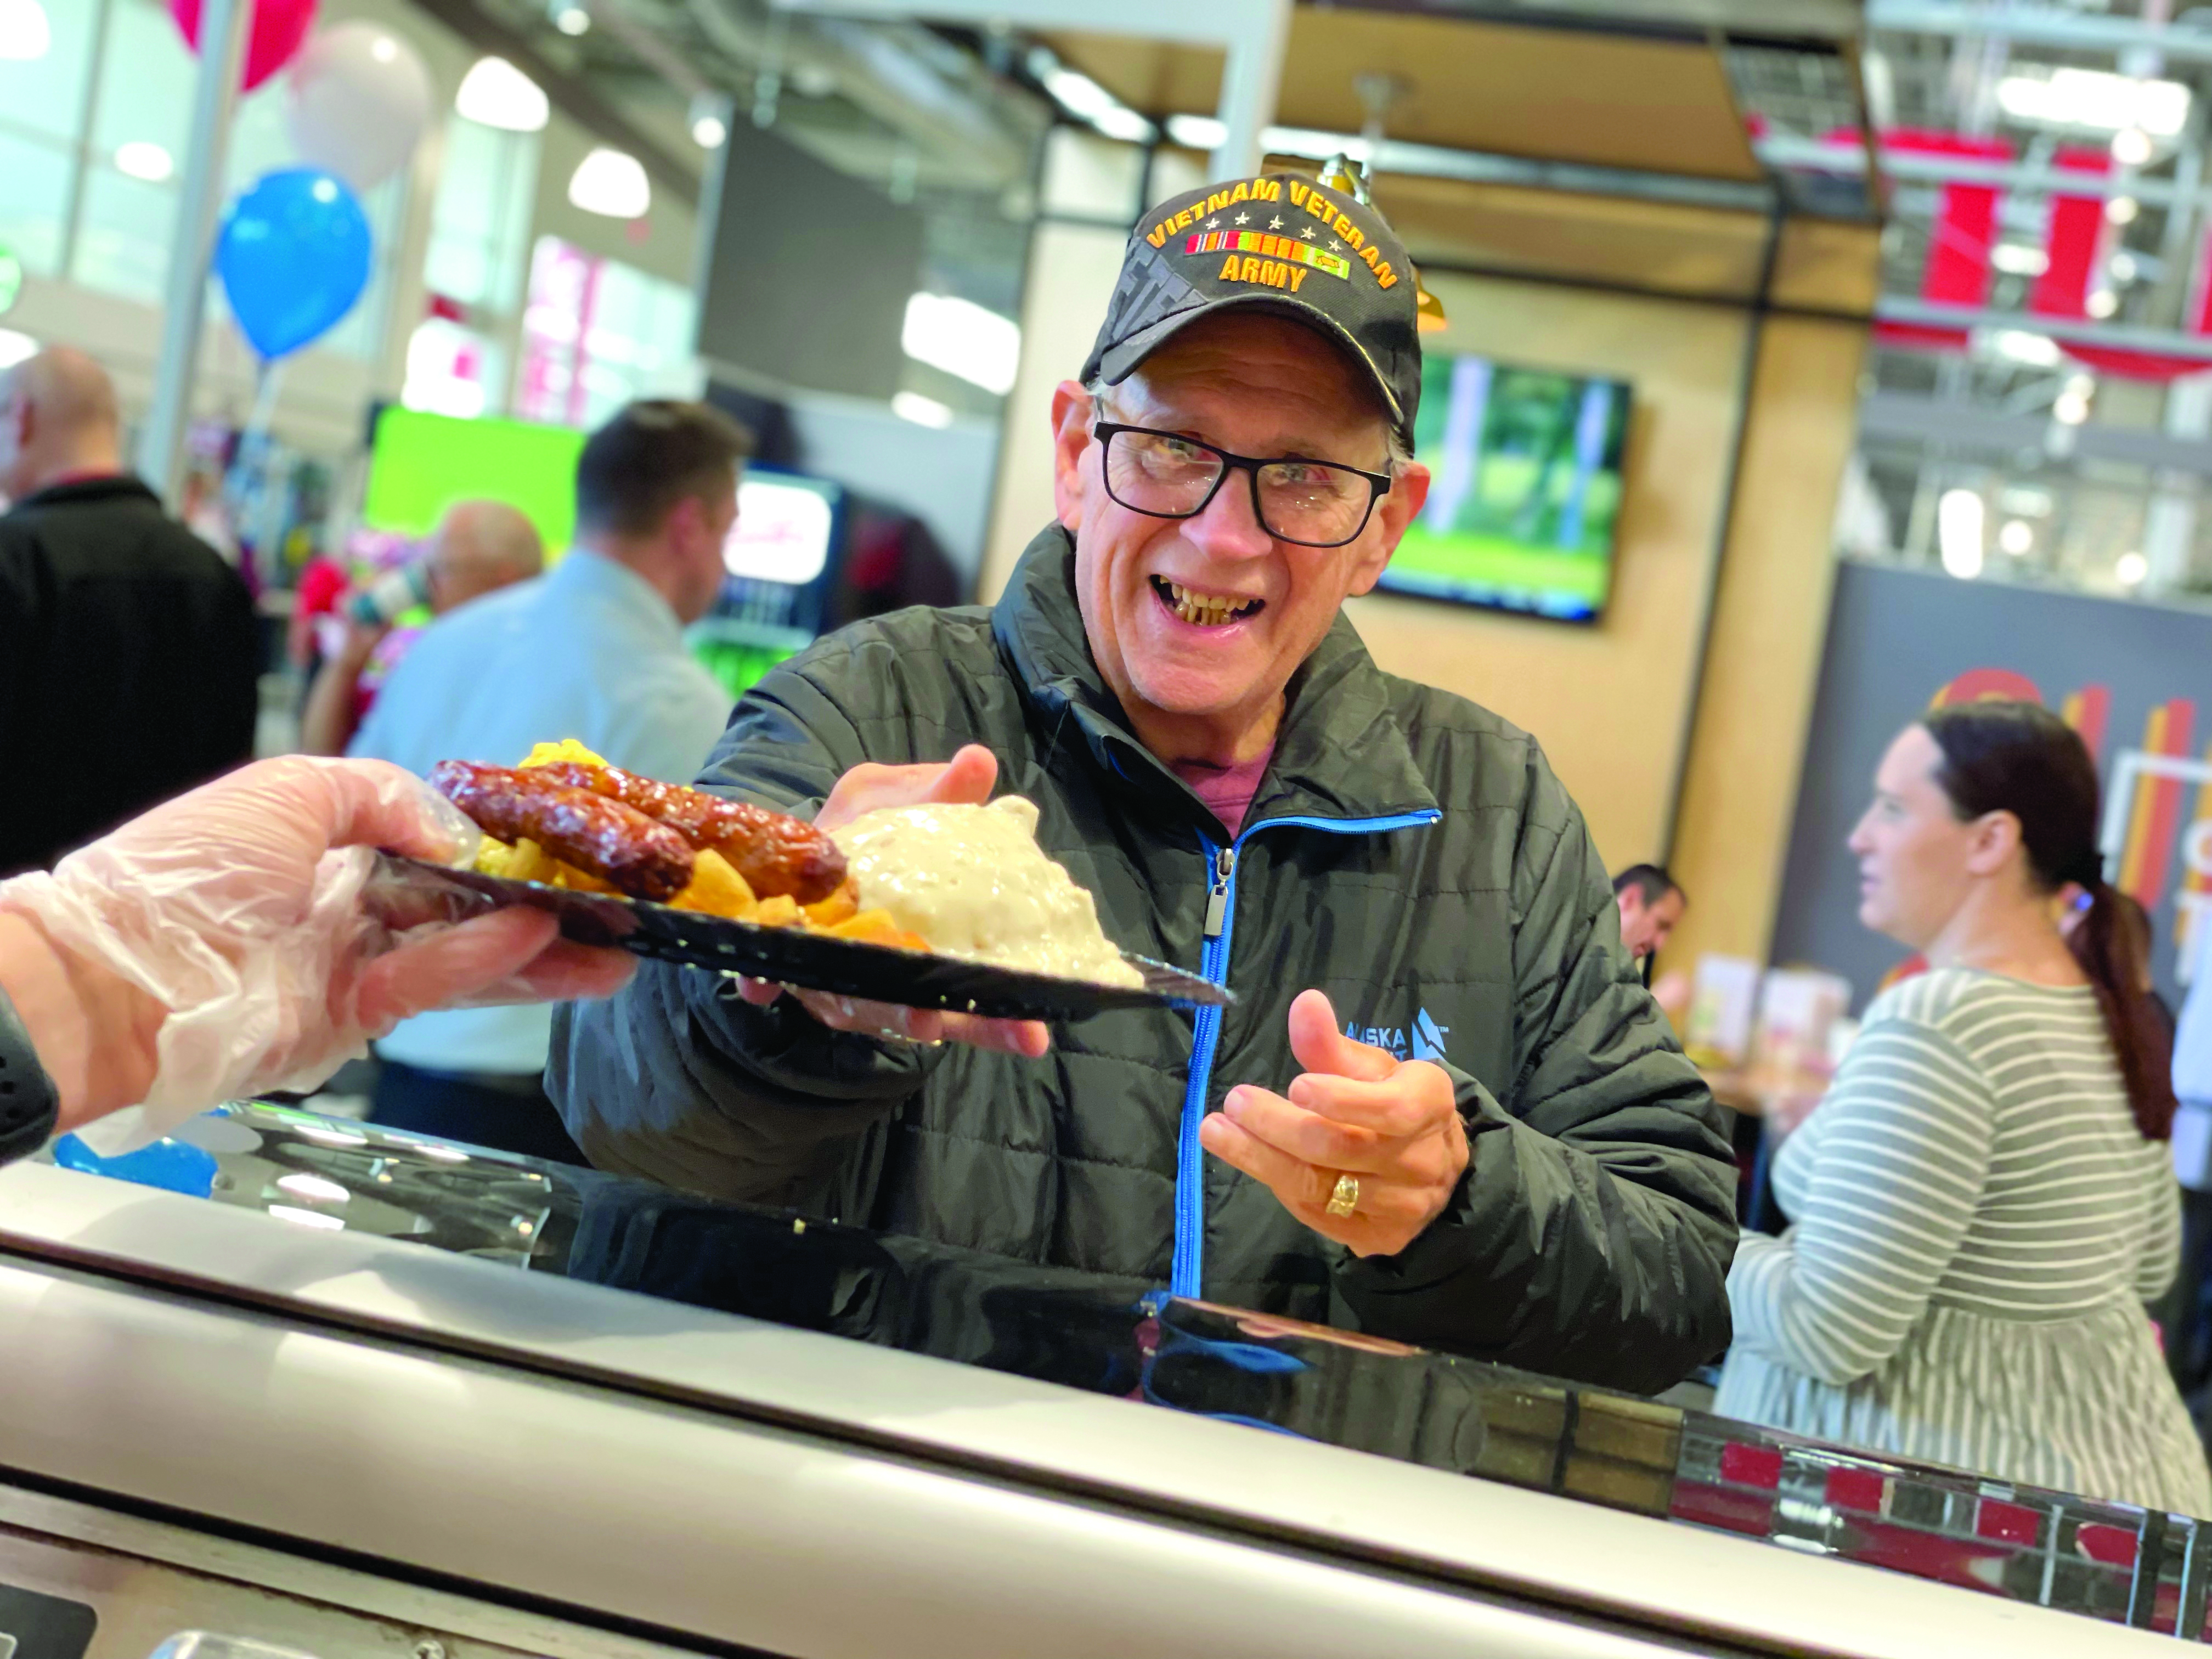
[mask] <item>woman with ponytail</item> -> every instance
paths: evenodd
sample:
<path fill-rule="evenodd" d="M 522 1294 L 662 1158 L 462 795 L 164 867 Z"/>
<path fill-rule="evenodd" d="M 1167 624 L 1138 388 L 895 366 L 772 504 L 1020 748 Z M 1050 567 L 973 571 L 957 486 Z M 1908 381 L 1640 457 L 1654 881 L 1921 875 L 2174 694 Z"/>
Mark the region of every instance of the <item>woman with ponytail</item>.
<path fill-rule="evenodd" d="M 2166 1146 L 2174 1110 L 2167 1033 L 2148 994 L 2142 948 L 2100 867 L 2096 768 L 2077 735 L 2036 704 L 1983 702 L 1936 710 L 1899 736 L 1879 765 L 1872 804 L 1849 842 L 1861 865 L 1861 921 L 1925 955 L 1930 970 L 1878 996 L 1825 1102 L 1777 1154 L 1773 1186 L 1793 1224 L 1783 1237 L 1746 1236 L 1729 1280 L 1736 1332 L 1716 1407 L 1723 1415 L 2095 1498 L 2212 1516 L 2206 1458 L 2160 1354 L 2144 1306 L 2175 1274 L 2179 1245 L 2179 1197 Z M 2056 926 L 2053 896 L 2072 882 L 2088 899 L 2069 939 Z"/>

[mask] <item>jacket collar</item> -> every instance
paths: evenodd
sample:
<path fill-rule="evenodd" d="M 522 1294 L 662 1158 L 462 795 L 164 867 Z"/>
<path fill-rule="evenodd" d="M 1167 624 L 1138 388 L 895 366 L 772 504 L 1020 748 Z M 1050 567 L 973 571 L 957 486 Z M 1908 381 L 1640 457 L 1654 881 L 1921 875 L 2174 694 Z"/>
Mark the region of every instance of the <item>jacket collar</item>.
<path fill-rule="evenodd" d="M 14 504 L 15 510 L 122 499 L 138 499 L 159 507 L 159 496 L 138 477 L 125 472 L 68 478 L 29 494 Z"/>
<path fill-rule="evenodd" d="M 1266 780 L 1246 818 L 1246 827 L 1286 816 L 1354 821 L 1437 810 L 1437 799 L 1414 761 L 1406 733 L 1392 709 L 1388 682 L 1340 611 L 1328 635 L 1292 678 L 1286 690 L 1287 704 Z M 1095 664 L 1075 597 L 1073 537 L 1056 523 L 1036 536 L 1018 562 L 993 613 L 994 635 L 1054 742 L 1065 725 L 1076 729 L 1096 763 L 1156 799 L 1172 799 L 1202 827 L 1215 824 L 1212 814 L 1167 767 L 1138 740 Z"/>

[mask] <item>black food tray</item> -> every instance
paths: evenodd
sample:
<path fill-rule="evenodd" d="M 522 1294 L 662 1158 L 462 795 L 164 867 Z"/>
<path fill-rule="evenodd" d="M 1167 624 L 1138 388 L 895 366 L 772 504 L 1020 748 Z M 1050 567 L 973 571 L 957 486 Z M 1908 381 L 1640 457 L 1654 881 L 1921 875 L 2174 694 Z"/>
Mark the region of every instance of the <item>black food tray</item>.
<path fill-rule="evenodd" d="M 382 853 L 363 898 L 368 906 L 398 926 L 434 920 L 457 921 L 514 904 L 528 905 L 556 915 L 562 938 L 586 945 L 621 948 L 641 957 L 882 1002 L 1001 1018 L 1070 1021 L 1121 1009 L 1232 1004 L 1233 993 L 1183 970 L 1124 951 L 1124 957 L 1145 976 L 1141 988 L 1111 987 L 790 929 L 769 928 L 665 905 L 505 878 Z"/>

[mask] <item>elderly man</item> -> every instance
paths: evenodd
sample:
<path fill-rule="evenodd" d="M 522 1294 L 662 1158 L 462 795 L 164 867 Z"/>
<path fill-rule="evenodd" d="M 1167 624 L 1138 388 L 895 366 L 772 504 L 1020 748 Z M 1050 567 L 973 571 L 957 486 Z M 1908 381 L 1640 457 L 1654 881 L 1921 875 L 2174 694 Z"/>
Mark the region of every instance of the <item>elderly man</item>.
<path fill-rule="evenodd" d="M 532 521 L 513 506 L 490 499 L 458 502 L 445 512 L 422 556 L 430 611 L 440 617 L 469 602 L 542 574 L 544 561 L 543 542 Z M 362 680 L 380 646 L 390 637 L 390 628 L 349 620 L 343 645 L 318 671 L 302 711 L 301 749 L 310 755 L 344 755 L 372 698 L 363 695 Z M 398 653 L 387 653 L 386 674 L 397 665 Z"/>
<path fill-rule="evenodd" d="M 1097 1275 L 1635 1389 L 1664 1388 L 1726 1346 L 1734 1173 L 1711 1103 L 1619 949 L 1609 885 L 1579 814 L 1529 737 L 1465 701 L 1381 673 L 1340 609 L 1374 585 L 1427 488 L 1409 447 L 1420 374 L 1411 268 L 1379 216 L 1346 196 L 1281 175 L 1191 193 L 1140 223 L 1085 380 L 1054 398 L 1057 521 L 1035 538 L 994 608 L 907 611 L 848 628 L 769 676 L 740 706 L 703 781 L 832 824 L 891 802 L 983 799 L 999 785 L 1037 803 L 1042 845 L 1092 892 L 1109 939 L 1230 983 L 1240 1000 L 1224 1013 L 1117 1012 L 1060 1030 L 837 1001 L 647 963 L 622 998 L 558 1016 L 549 1085 L 584 1152 L 602 1166 Z"/>
<path fill-rule="evenodd" d="M 44 866 L 125 819 L 252 757 L 263 653 L 252 599 L 244 581 L 218 552 L 166 513 L 155 494 L 124 467 L 116 390 L 102 367 L 80 350 L 53 347 L 12 367 L 0 380 L 0 489 L 12 504 L 0 526 L 0 770 L 10 781 L 0 822 L 0 876 Z"/>

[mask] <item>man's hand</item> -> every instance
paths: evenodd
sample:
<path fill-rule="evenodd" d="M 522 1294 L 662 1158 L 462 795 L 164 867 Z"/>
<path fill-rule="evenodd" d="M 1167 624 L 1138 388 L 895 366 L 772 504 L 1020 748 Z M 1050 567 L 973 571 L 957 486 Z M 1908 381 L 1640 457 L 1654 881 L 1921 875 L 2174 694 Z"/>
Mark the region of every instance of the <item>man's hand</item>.
<path fill-rule="evenodd" d="M 1444 1209 L 1469 1162 L 1470 1150 L 1449 1073 L 1427 1061 L 1400 1061 L 1384 1050 L 1351 1041 L 1340 1032 L 1327 996 L 1310 989 L 1294 1001 L 1287 1020 L 1292 1053 L 1307 1071 L 1290 1085 L 1287 1098 L 1252 1085 L 1238 1085 L 1200 1125 L 1200 1141 L 1207 1151 L 1267 1185 L 1298 1221 L 1361 1255 L 1394 1255 L 1407 1247 Z M 1349 1217 L 1331 1216 L 1325 1208 L 1345 1173 L 1358 1181 L 1358 1206 Z"/>
<path fill-rule="evenodd" d="M 957 1042 L 981 1048 L 1036 1059 L 1049 1048 L 1049 1031 L 1042 1022 L 981 1018 L 972 1015 L 862 1000 L 814 990 L 786 988 L 764 980 L 739 980 L 737 994 L 750 1005 L 765 1006 L 788 993 L 820 1023 L 834 1030 L 910 1042 Z M 860 764 L 842 776 L 815 818 L 816 826 L 827 831 L 880 808 L 933 804 L 981 805 L 988 800 L 997 776 L 997 760 L 988 749 L 970 744 L 959 750 L 950 763 L 907 765 Z"/>

